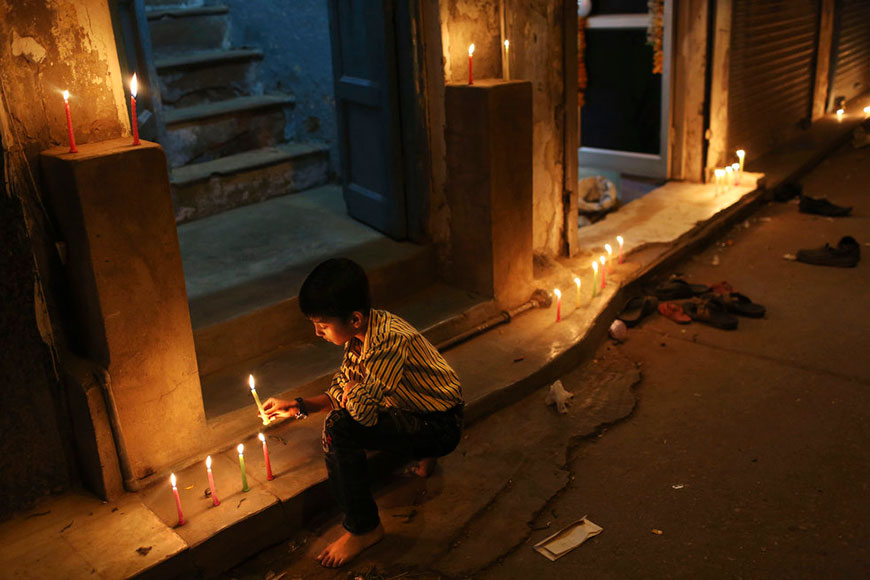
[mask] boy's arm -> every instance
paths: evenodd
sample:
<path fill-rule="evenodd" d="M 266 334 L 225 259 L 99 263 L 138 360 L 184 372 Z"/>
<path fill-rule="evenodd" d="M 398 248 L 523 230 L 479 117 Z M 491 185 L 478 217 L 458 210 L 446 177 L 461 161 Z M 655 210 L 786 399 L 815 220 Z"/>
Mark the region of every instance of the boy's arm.
<path fill-rule="evenodd" d="M 300 410 L 296 400 L 289 401 L 275 398 L 269 398 L 264 403 L 264 411 L 267 417 L 277 419 L 289 417 L 295 417 Z M 332 409 L 332 402 L 326 394 L 316 395 L 302 400 L 308 413 L 314 413 Z"/>
<path fill-rule="evenodd" d="M 344 391 L 347 387 L 350 381 L 347 375 L 347 367 L 346 360 L 343 360 L 339 369 L 334 375 L 329 388 L 325 391 L 325 395 L 331 400 L 333 409 L 338 409 L 343 407 L 342 402 Z"/>
<path fill-rule="evenodd" d="M 348 389 L 345 407 L 356 421 L 365 426 L 371 426 L 376 424 L 378 411 L 386 391 L 397 387 L 403 375 L 404 367 L 407 356 L 407 340 L 399 335 L 388 336 L 382 343 L 369 345 L 369 354 L 366 361 L 367 372 L 362 380 Z"/>

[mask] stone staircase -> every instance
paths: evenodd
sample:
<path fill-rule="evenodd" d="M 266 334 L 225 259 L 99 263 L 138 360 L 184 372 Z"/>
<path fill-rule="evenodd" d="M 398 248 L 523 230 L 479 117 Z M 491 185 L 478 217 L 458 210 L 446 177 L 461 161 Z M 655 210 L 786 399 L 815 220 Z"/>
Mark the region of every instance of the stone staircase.
<path fill-rule="evenodd" d="M 287 116 L 293 112 L 295 97 L 285 94 L 265 94 L 256 70 L 264 52 L 254 48 L 233 48 L 229 42 L 230 11 L 226 5 L 204 5 L 202 0 L 145 0 L 146 11 L 162 102 L 165 130 L 160 138 L 168 159 L 177 222 L 187 222 L 245 205 L 321 185 L 328 180 L 328 148 L 325 144 L 288 142 L 286 136 Z"/>

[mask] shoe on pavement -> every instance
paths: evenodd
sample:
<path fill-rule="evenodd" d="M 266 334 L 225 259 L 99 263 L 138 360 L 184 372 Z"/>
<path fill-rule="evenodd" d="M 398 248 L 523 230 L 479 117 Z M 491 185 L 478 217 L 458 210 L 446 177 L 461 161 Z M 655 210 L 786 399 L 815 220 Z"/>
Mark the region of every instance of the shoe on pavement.
<path fill-rule="evenodd" d="M 726 306 L 720 298 L 714 297 L 706 298 L 695 298 L 688 302 L 683 303 L 682 306 L 686 314 L 694 321 L 700 322 L 724 330 L 735 330 L 738 326 L 738 319 L 727 311 Z"/>
<path fill-rule="evenodd" d="M 798 250 L 796 257 L 797 261 L 803 262 L 808 264 L 837 267 L 855 267 L 860 259 L 860 246 L 856 240 L 851 236 L 845 236 L 839 242 L 835 248 L 826 243 L 823 247 L 812 249 L 806 249 Z"/>
<path fill-rule="evenodd" d="M 852 207 L 847 207 L 839 206 L 830 202 L 825 198 L 814 198 L 801 195 L 799 205 L 799 212 L 832 217 L 844 217 L 849 215 L 852 211 Z"/>

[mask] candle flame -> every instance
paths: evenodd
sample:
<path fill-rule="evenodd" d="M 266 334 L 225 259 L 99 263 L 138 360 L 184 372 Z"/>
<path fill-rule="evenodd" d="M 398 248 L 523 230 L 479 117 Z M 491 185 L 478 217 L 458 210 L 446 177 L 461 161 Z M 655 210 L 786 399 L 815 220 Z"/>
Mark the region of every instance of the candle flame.
<path fill-rule="evenodd" d="M 842 108 L 841 108 L 837 110 L 836 113 L 839 116 L 843 116 L 845 112 L 846 111 Z"/>
<path fill-rule="evenodd" d="M 243 455 L 244 451 L 244 445 L 240 443 L 237 447 L 237 450 L 239 455 Z"/>
<path fill-rule="evenodd" d="M 734 169 L 733 170 L 732 166 L 726 166 L 725 170 L 728 174 L 732 173 Z"/>
<path fill-rule="evenodd" d="M 468 52 L 469 57 L 473 57 L 472 56 L 475 50 L 475 46 L 473 43 L 469 45 Z"/>
<path fill-rule="evenodd" d="M 69 96 L 69 92 L 68 90 L 64 90 L 62 94 L 63 94 L 63 98 L 65 102 L 68 102 Z"/>
<path fill-rule="evenodd" d="M 250 374 L 249 377 L 249 385 L 251 390 L 255 390 L 255 382 L 252 374 Z"/>
<path fill-rule="evenodd" d="M 610 256 L 612 255 L 612 248 L 610 244 L 605 244 L 604 247 L 609 257 Z"/>
<path fill-rule="evenodd" d="M 176 481 L 177 483 L 176 476 L 173 474 L 175 473 L 171 473 L 170 479 L 171 485 L 174 489 L 176 486 Z"/>
<path fill-rule="evenodd" d="M 599 257 L 599 260 L 602 266 L 604 265 L 606 260 L 605 259 L 603 255 Z"/>
<path fill-rule="evenodd" d="M 715 169 L 714 173 L 716 177 L 720 177 L 724 176 L 725 173 L 723 169 L 719 168 L 718 168 L 716 169 Z"/>
<path fill-rule="evenodd" d="M 866 114 L 870 114 L 870 106 L 867 106 L 863 108 L 863 112 Z"/>
<path fill-rule="evenodd" d="M 739 163 L 733 163 L 731 166 L 732 170 L 737 171 L 739 171 Z"/>
<path fill-rule="evenodd" d="M 743 159 L 745 156 L 745 151 L 741 149 L 736 151 L 736 156 L 737 154 L 738 158 Z"/>
<path fill-rule="evenodd" d="M 209 469 L 210 471 L 211 467 L 212 461 L 210 456 L 207 456 L 206 461 L 205 461 L 207 469 Z"/>
<path fill-rule="evenodd" d="M 510 45 L 510 41 L 507 39 L 505 40 L 504 41 L 504 45 L 505 49 L 509 49 Z"/>
<path fill-rule="evenodd" d="M 575 285 L 579 288 L 581 285 L 581 279 L 578 277 L 574 277 L 574 281 Z"/>
<path fill-rule="evenodd" d="M 561 298 L 561 292 L 557 287 L 555 290 L 554 288 L 554 294 L 558 297 L 556 298 Z"/>
<path fill-rule="evenodd" d="M 258 436 L 259 440 L 264 443 L 265 443 L 265 435 L 264 437 L 263 433 L 259 433 Z"/>
<path fill-rule="evenodd" d="M 616 239 L 620 246 L 622 246 L 624 243 L 624 239 L 621 235 L 617 235 L 616 238 Z"/>
<path fill-rule="evenodd" d="M 134 98 L 137 96 L 138 86 L 137 77 L 136 73 L 134 73 L 131 80 L 130 84 L 130 88 L 131 94 Z"/>
<path fill-rule="evenodd" d="M 597 261 L 593 261 L 592 264 L 592 266 L 595 272 L 597 273 L 598 269 L 598 263 Z"/>

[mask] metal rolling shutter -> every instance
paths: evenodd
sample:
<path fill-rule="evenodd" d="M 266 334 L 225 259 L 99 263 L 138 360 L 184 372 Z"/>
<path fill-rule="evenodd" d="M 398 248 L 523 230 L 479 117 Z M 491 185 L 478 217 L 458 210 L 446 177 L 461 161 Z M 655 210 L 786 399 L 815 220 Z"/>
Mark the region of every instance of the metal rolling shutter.
<path fill-rule="evenodd" d="M 870 0 L 843 0 L 836 5 L 838 10 L 832 59 L 832 65 L 834 73 L 829 102 L 833 105 L 833 100 L 841 96 L 848 100 L 870 89 Z"/>
<path fill-rule="evenodd" d="M 730 150 L 745 149 L 754 159 L 767 152 L 796 129 L 797 125 L 810 114 L 819 16 L 819 4 L 817 0 L 734 0 L 733 6 L 728 105 L 728 142 Z"/>

